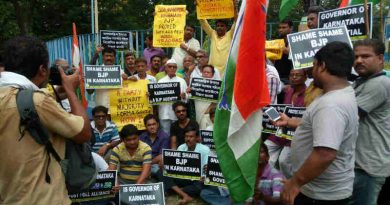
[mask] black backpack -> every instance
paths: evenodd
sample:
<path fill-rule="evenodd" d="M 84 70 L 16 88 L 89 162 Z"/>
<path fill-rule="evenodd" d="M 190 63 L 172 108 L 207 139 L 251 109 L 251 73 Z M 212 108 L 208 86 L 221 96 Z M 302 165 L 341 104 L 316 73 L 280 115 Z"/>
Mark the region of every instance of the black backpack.
<path fill-rule="evenodd" d="M 78 193 L 89 188 L 92 183 L 96 180 L 97 171 L 95 165 L 91 152 L 92 152 L 89 143 L 77 144 L 70 140 L 66 140 L 66 145 L 65 158 L 63 161 L 53 147 L 49 139 L 49 134 L 47 129 L 41 123 L 33 102 L 33 90 L 20 89 L 16 97 L 16 101 L 20 117 L 20 129 L 23 137 L 24 132 L 27 130 L 37 143 L 45 146 L 48 156 L 48 164 L 46 168 L 46 174 L 45 179 L 47 183 L 52 183 L 48 173 L 48 169 L 51 157 L 52 155 L 60 165 L 62 169 L 69 194 Z"/>

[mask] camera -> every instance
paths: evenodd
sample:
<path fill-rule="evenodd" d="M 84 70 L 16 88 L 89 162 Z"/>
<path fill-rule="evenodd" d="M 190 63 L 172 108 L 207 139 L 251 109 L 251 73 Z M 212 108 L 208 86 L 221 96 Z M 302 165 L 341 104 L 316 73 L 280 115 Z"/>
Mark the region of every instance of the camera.
<path fill-rule="evenodd" d="M 55 64 L 53 64 L 50 68 L 50 70 L 49 83 L 53 85 L 62 85 L 62 82 L 60 73 L 59 68 L 62 66 Z M 74 70 L 70 68 L 65 69 L 64 67 L 64 72 L 66 75 L 70 75 L 74 73 Z"/>

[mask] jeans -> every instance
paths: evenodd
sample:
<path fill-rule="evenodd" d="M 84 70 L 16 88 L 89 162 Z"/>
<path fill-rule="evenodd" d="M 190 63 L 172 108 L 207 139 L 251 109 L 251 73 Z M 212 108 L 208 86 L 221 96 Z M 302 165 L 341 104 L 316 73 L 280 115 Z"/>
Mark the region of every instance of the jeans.
<path fill-rule="evenodd" d="M 210 186 L 208 187 L 203 189 L 200 194 L 200 197 L 209 204 L 212 205 L 231 205 L 232 203 L 230 199 L 229 195 L 225 196 L 221 196 L 220 192 L 217 187 L 214 187 Z"/>
<path fill-rule="evenodd" d="M 368 173 L 361 169 L 355 169 L 355 175 L 352 199 L 350 205 L 376 205 L 377 203 L 377 199 L 380 191 L 385 182 L 386 178 L 384 177 L 374 177 L 369 175 Z"/>

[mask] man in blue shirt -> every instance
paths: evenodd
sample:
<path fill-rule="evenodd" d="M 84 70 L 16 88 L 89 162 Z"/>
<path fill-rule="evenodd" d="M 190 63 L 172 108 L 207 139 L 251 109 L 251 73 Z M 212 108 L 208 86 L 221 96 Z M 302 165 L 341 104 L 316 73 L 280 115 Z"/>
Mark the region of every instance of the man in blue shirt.
<path fill-rule="evenodd" d="M 151 170 L 152 174 L 154 174 L 158 172 L 160 166 L 162 166 L 162 150 L 165 149 L 169 149 L 170 147 L 170 140 L 168 134 L 164 132 L 164 131 L 160 129 L 159 122 L 158 118 L 154 115 L 150 114 L 146 116 L 145 115 L 144 122 L 146 129 L 146 131 L 140 135 L 140 140 L 148 144 L 152 149 L 152 166 Z"/>
<path fill-rule="evenodd" d="M 92 148 L 93 151 L 104 157 L 106 155 L 107 151 L 113 148 L 120 143 L 120 140 L 117 127 L 114 123 L 107 120 L 108 112 L 108 108 L 107 108 L 103 106 L 97 106 L 92 110 L 93 120 L 91 123 L 91 126 L 93 130 L 94 138 L 94 142 Z"/>

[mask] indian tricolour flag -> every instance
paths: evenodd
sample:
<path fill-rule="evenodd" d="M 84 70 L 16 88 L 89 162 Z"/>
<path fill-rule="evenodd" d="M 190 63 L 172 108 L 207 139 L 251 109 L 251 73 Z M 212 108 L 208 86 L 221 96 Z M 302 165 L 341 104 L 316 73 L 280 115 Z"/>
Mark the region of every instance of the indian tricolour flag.
<path fill-rule="evenodd" d="M 339 7 L 342 8 L 353 5 L 359 4 L 363 4 L 364 2 L 364 0 L 341 0 L 340 5 Z M 368 0 L 368 2 L 373 2 L 373 5 L 377 4 L 380 1 L 378 0 Z"/>
<path fill-rule="evenodd" d="M 72 23 L 73 36 L 72 57 L 72 66 L 80 70 L 80 89 L 79 91 L 81 95 L 81 99 L 83 107 L 86 109 L 88 105 L 88 103 L 86 99 L 85 94 L 84 77 L 82 64 L 80 56 L 80 51 L 79 47 L 78 40 L 75 23 Z"/>
<path fill-rule="evenodd" d="M 214 140 L 221 168 L 230 192 L 231 196 L 235 202 L 242 202 L 253 195 L 259 155 L 260 138 L 261 134 L 262 107 L 270 103 L 267 81 L 266 83 L 265 60 L 266 10 L 266 0 L 244 0 L 242 3 L 231 47 L 226 70 L 216 114 L 214 130 Z"/>

